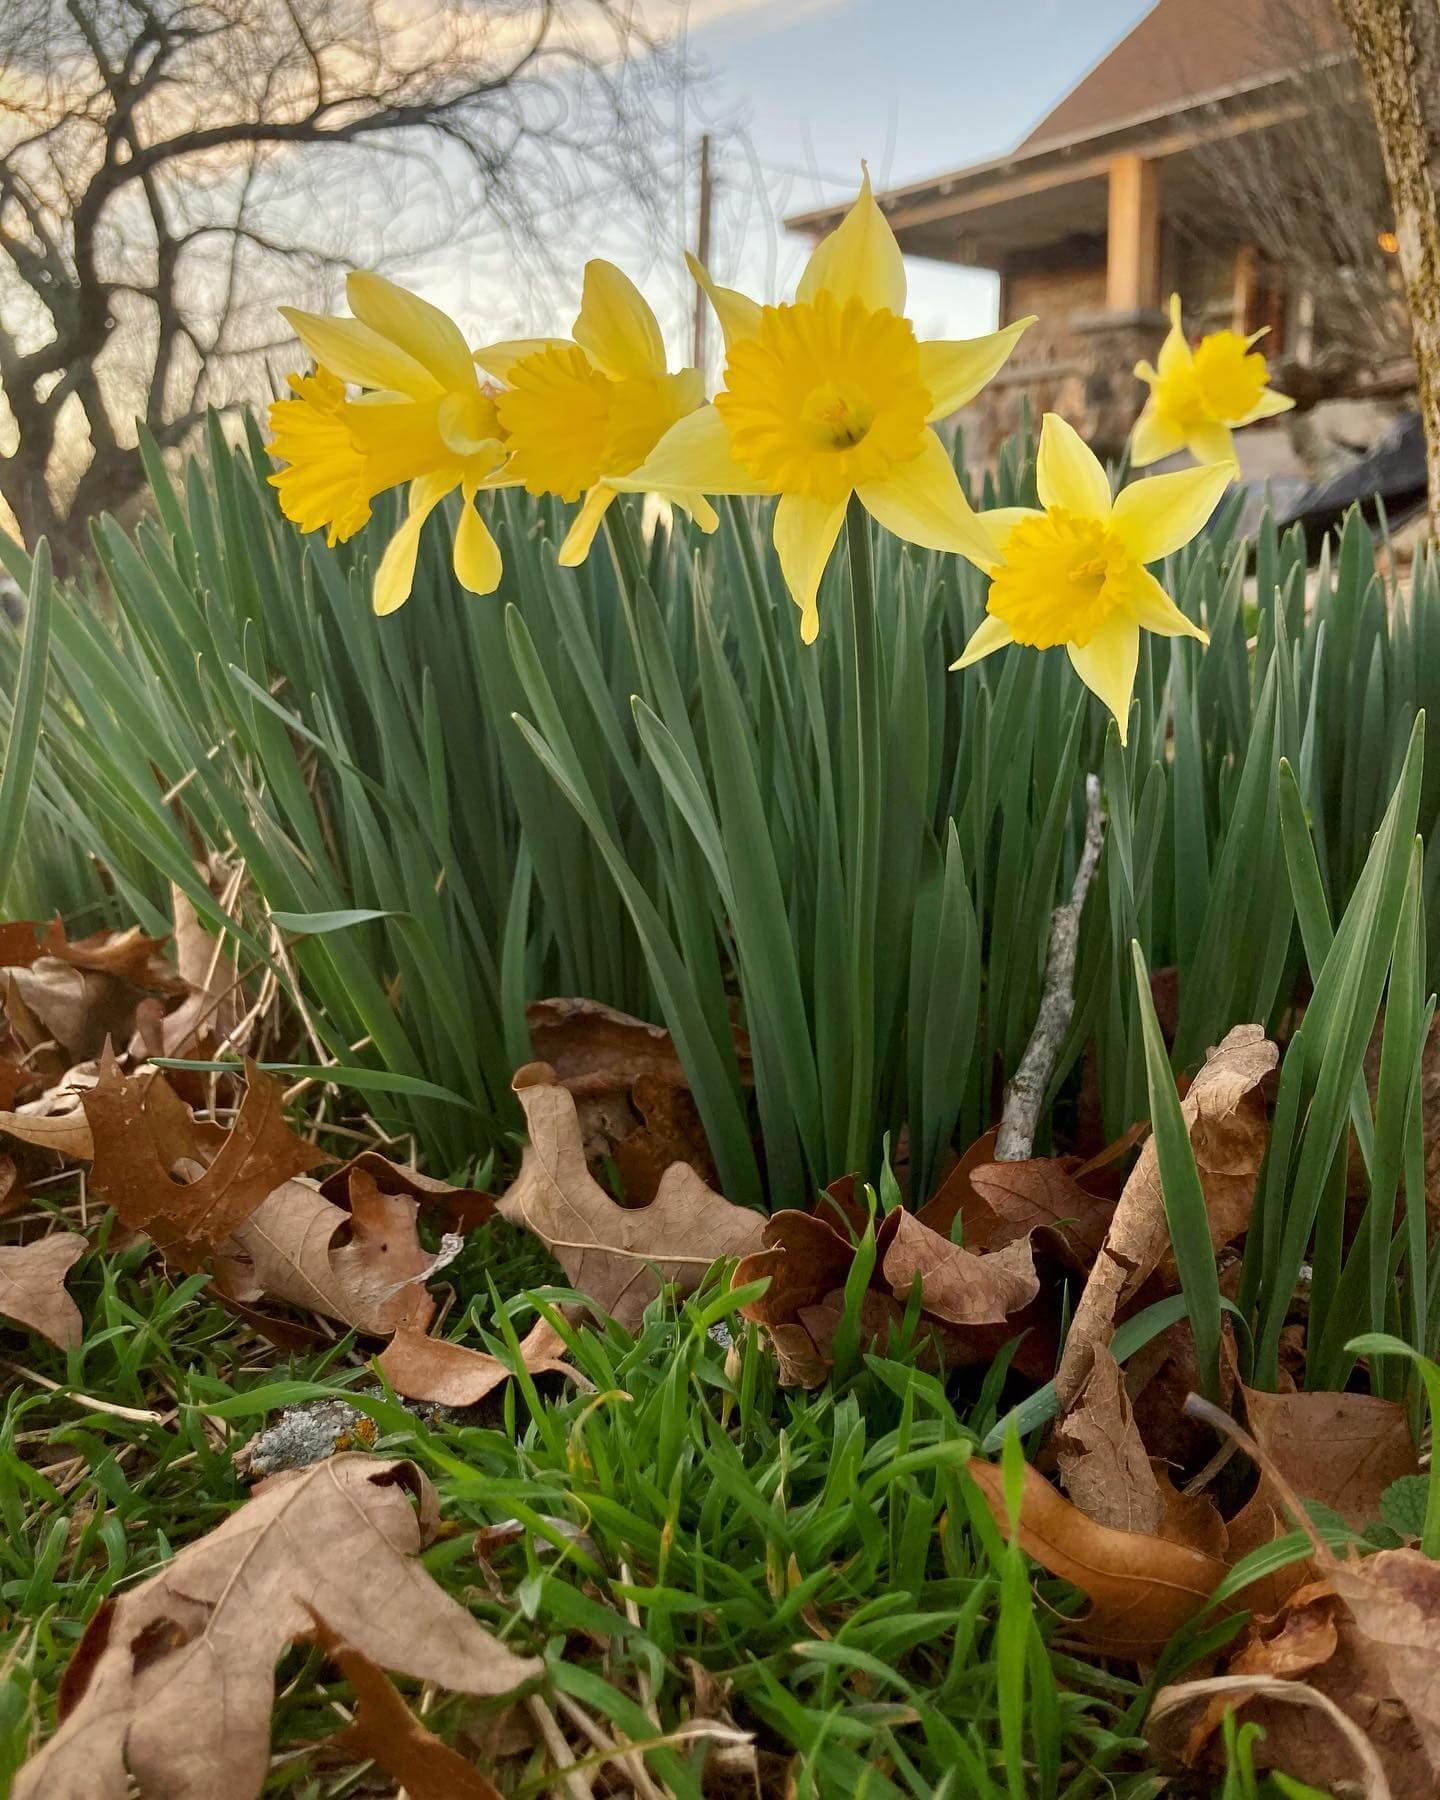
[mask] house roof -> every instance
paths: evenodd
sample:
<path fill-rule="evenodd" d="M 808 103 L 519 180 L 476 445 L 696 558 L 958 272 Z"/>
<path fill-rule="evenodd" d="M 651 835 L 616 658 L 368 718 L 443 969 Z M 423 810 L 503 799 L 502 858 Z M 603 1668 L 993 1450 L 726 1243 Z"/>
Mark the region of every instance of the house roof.
<path fill-rule="evenodd" d="M 1340 48 L 1340 26 L 1332 5 L 1313 0 L 1157 0 L 1148 13 L 1066 94 L 1018 145 L 1016 153 L 1099 134 L 1141 114 L 1173 113 L 1215 95 L 1254 85 L 1263 78 L 1289 72 L 1317 55 L 1329 54 Z"/>
<path fill-rule="evenodd" d="M 1305 99 L 1288 80 L 1308 63 L 1334 58 L 1344 42 L 1330 0 L 1157 0 L 1148 13 L 1010 152 L 877 194 L 906 253 L 999 267 L 1012 252 L 1105 228 L 1105 180 L 1111 158 L 1128 150 L 1168 159 L 1167 187 L 1177 205 L 1205 200 L 1204 174 L 1189 154 L 1202 142 L 1280 123 L 1305 111 Z M 787 227 L 818 238 L 835 227 L 851 203 L 850 199 L 786 218 Z"/>

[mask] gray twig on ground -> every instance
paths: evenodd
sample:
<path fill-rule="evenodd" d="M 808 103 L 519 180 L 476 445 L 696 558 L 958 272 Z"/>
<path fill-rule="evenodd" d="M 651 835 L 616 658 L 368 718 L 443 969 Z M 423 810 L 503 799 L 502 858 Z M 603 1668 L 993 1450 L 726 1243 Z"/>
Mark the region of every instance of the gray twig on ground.
<path fill-rule="evenodd" d="M 1102 850 L 1101 782 L 1095 773 L 1086 776 L 1086 827 L 1084 845 L 1069 900 L 1055 909 L 1052 916 L 1042 997 L 1035 1026 L 1020 1063 L 1005 1090 L 1001 1123 L 997 1132 L 996 1161 L 1023 1160 L 1031 1155 L 1042 1104 L 1071 1023 L 1079 929 L 1085 898 Z"/>

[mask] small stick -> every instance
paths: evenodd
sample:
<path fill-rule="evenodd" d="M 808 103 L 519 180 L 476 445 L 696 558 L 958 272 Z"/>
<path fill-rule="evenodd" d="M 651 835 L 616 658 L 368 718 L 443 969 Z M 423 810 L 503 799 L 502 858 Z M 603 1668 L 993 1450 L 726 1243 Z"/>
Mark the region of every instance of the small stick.
<path fill-rule="evenodd" d="M 1055 908 L 1050 928 L 1044 986 L 1036 1023 L 1020 1064 L 1005 1089 L 1002 1117 L 997 1134 L 995 1157 L 997 1161 L 1024 1160 L 1031 1155 L 1044 1097 L 1069 1028 L 1074 1008 L 1074 984 L 1080 916 L 1103 847 L 1099 776 L 1090 773 L 1086 778 L 1086 828 L 1084 845 L 1069 901 Z"/>
<path fill-rule="evenodd" d="M 43 1389 L 75 1404 L 122 1419 L 144 1423 L 167 1424 L 167 1417 L 156 1411 L 125 1406 L 72 1389 L 64 1389 L 61 1384 L 23 1365 L 7 1359 L 5 1366 L 18 1375 L 34 1383 Z"/>

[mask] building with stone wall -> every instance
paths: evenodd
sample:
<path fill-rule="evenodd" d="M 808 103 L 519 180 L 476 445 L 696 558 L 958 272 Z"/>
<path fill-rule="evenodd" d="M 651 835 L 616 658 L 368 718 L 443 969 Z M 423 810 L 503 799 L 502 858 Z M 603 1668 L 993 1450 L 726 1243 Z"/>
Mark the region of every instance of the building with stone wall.
<path fill-rule="evenodd" d="M 1189 335 L 1226 326 L 1247 334 L 1268 326 L 1265 354 L 1295 371 L 1324 349 L 1313 292 L 1252 239 L 1251 229 L 1216 199 L 1216 147 L 1246 145 L 1295 123 L 1315 101 L 1306 70 L 1341 63 L 1340 31 L 1327 0 L 1283 0 L 1290 25 L 1300 19 L 1304 40 L 1275 26 L 1275 0 L 1158 0 L 1149 13 L 1006 155 L 878 194 L 904 253 L 994 270 L 1000 278 L 1000 323 L 1037 313 L 1008 367 L 963 417 L 972 462 L 985 461 L 1018 420 L 1023 396 L 1034 411 L 1058 410 L 1103 451 L 1119 452 L 1145 395 L 1132 370 L 1137 358 L 1154 358 L 1168 325 L 1163 306 L 1172 291 L 1181 294 Z M 1245 472 L 1263 476 L 1299 468 L 1290 428 L 1282 421 L 1242 434 Z M 1353 432 L 1360 442 L 1374 436 L 1404 400 L 1403 377 Z M 789 227 L 818 238 L 837 223 L 849 201 L 787 219 Z M 1377 212 L 1374 241 L 1383 247 L 1387 218 Z"/>

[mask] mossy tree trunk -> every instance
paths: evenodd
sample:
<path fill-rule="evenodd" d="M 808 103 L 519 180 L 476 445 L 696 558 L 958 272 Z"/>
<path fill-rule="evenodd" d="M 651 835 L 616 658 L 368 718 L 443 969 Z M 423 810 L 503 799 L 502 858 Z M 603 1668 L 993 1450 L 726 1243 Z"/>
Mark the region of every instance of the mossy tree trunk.
<path fill-rule="evenodd" d="M 1399 260 L 1410 312 L 1418 375 L 1419 399 L 1427 446 L 1429 519 L 1431 539 L 1440 542 L 1440 0 L 1336 0 L 1339 12 L 1351 36 L 1368 91 L 1392 197 Z"/>

